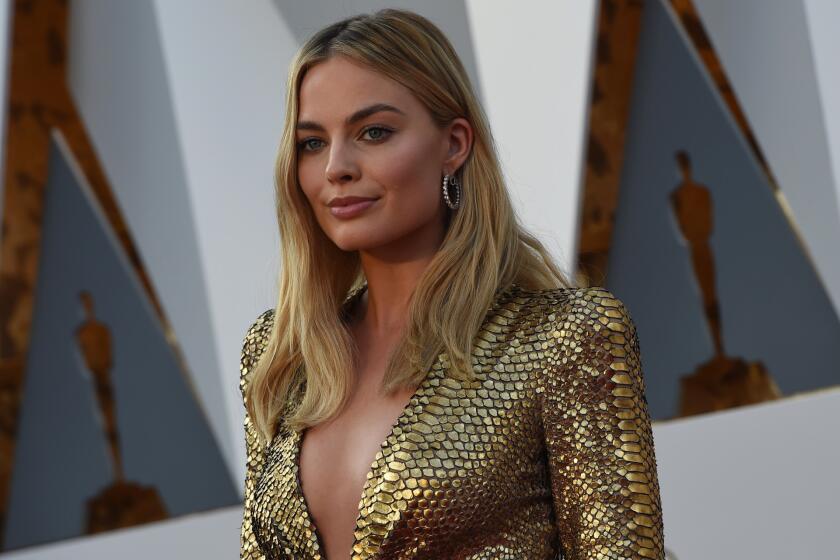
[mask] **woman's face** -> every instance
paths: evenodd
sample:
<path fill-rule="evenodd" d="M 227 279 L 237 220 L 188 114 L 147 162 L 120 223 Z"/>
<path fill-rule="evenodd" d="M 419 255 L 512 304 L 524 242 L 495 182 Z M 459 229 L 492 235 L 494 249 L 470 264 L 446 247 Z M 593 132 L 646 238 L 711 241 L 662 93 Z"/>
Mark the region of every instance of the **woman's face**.
<path fill-rule="evenodd" d="M 347 251 L 357 250 L 403 258 L 416 251 L 436 250 L 444 237 L 446 208 L 442 201 L 441 182 L 443 175 L 457 170 L 468 155 L 472 134 L 468 121 L 460 117 L 442 129 L 436 126 L 427 110 L 407 88 L 377 72 L 337 54 L 307 70 L 300 87 L 297 135 L 298 181 L 323 231 L 340 248 Z"/>

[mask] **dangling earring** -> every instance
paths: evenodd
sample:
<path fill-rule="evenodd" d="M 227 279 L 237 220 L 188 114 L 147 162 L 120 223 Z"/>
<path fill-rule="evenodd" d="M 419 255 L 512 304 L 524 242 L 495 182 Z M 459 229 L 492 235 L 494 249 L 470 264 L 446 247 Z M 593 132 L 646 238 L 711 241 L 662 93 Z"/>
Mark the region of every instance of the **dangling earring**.
<path fill-rule="evenodd" d="M 457 209 L 460 203 L 461 191 L 460 185 L 453 173 L 453 175 L 445 174 L 443 180 L 442 187 L 443 197 L 445 202 L 450 209 Z M 455 188 L 455 197 L 454 201 L 450 198 L 448 186 L 451 185 Z"/>

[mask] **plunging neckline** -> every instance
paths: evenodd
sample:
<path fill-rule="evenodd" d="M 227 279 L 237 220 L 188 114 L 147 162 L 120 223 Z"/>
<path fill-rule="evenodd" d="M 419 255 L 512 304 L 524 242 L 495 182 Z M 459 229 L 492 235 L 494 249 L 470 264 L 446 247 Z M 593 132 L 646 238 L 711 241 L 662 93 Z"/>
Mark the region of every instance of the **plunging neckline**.
<path fill-rule="evenodd" d="M 385 438 L 381 443 L 366 473 L 358 505 L 358 510 L 353 529 L 353 541 L 351 546 L 349 558 L 352 560 L 356 555 L 355 549 L 359 543 L 358 535 L 363 514 L 367 493 L 369 488 L 377 477 L 377 472 L 381 467 L 379 462 L 385 458 L 384 452 L 396 434 L 397 427 L 408 422 L 409 415 L 420 403 L 421 393 L 424 389 L 433 372 L 440 362 L 440 353 L 426 372 L 424 377 L 415 389 L 409 400 L 395 420 Z M 322 559 L 325 553 L 323 540 L 315 522 L 302 487 L 300 461 L 305 429 L 293 431 L 295 439 L 292 446 L 294 471 L 297 497 L 300 501 L 305 521 L 313 530 L 315 554 Z M 346 299 L 345 304 L 353 302 L 366 291 L 368 283 L 364 283 Z"/>
<path fill-rule="evenodd" d="M 353 541 L 351 546 L 349 558 L 352 560 L 356 555 L 356 547 L 359 543 L 358 535 L 362 518 L 368 491 L 381 467 L 380 463 L 385 457 L 384 452 L 390 445 L 391 440 L 395 437 L 397 428 L 408 422 L 409 415 L 420 403 L 421 392 L 425 389 L 426 384 L 440 359 L 440 355 L 417 387 L 408 402 L 397 417 L 375 455 L 365 476 L 365 481 L 362 487 L 359 501 L 357 506 L 358 510 L 353 529 Z M 302 509 L 306 520 L 311 527 L 315 542 L 315 552 L 319 557 L 324 558 L 324 543 L 311 512 L 302 487 L 300 460 L 305 429 L 294 431 L 293 460 L 296 483 L 296 491 L 302 505 Z M 408 431 L 404 429 L 402 433 L 404 434 Z"/>
<path fill-rule="evenodd" d="M 428 369 L 406 405 L 394 422 L 374 457 L 366 474 L 358 504 L 358 510 L 353 529 L 353 537 L 349 560 L 362 557 L 356 553 L 356 548 L 360 543 L 359 535 L 363 513 L 367 508 L 367 494 L 370 487 L 375 484 L 375 478 L 381 478 L 382 463 L 386 458 L 384 452 L 390 445 L 390 441 L 396 436 L 397 428 L 403 425 L 401 435 L 408 434 L 411 427 L 410 418 L 411 412 L 423 404 L 421 400 L 432 379 L 439 375 L 444 375 L 443 352 L 439 352 Z M 291 454 L 295 480 L 295 493 L 300 505 L 305 524 L 312 528 L 314 556 L 324 559 L 324 549 L 323 540 L 312 515 L 302 488 L 300 469 L 300 460 L 304 430 L 292 430 Z M 485 329 L 489 317 L 497 310 L 504 295 L 519 288 L 513 283 L 506 288 L 497 292 L 479 328 L 479 333 Z M 365 282 L 345 299 L 345 304 L 352 302 L 367 290 L 367 283 Z M 423 411 L 417 410 L 417 416 Z"/>

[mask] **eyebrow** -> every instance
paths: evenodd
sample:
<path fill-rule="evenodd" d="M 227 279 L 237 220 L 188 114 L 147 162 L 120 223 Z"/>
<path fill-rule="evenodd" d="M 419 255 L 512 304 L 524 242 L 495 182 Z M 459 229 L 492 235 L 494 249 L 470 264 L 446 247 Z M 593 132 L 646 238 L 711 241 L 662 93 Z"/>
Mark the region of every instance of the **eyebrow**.
<path fill-rule="evenodd" d="M 351 115 L 345 120 L 345 124 L 349 126 L 373 114 L 384 111 L 396 113 L 402 115 L 406 115 L 403 111 L 391 105 L 384 103 L 376 103 L 358 110 Z M 315 130 L 325 132 L 325 128 L 319 123 L 312 121 L 299 121 L 296 126 L 296 130 Z"/>

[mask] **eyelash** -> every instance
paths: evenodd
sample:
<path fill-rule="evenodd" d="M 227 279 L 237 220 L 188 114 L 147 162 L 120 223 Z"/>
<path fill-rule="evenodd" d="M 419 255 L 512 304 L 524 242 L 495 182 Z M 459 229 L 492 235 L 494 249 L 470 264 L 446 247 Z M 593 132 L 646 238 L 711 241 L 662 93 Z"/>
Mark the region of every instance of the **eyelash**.
<path fill-rule="evenodd" d="M 394 131 L 390 128 L 378 125 L 372 125 L 362 130 L 362 135 L 363 135 L 372 130 L 380 130 L 386 133 L 383 137 L 369 141 L 373 143 L 378 143 L 382 142 L 390 136 Z M 306 149 L 308 142 L 319 139 L 315 138 L 306 138 L 297 143 L 297 146 L 300 151 L 309 152 L 315 151 Z"/>

